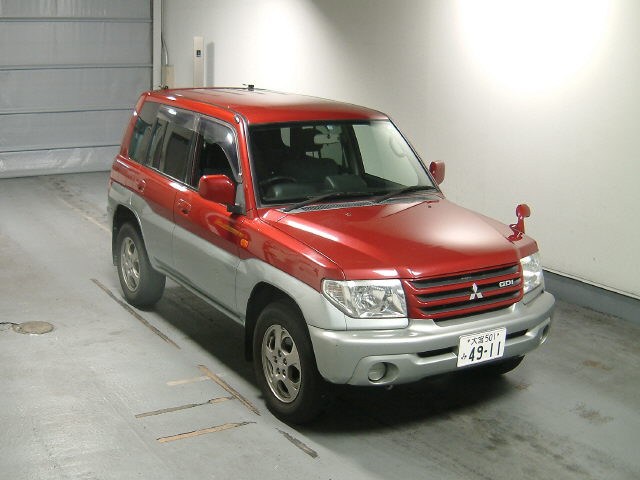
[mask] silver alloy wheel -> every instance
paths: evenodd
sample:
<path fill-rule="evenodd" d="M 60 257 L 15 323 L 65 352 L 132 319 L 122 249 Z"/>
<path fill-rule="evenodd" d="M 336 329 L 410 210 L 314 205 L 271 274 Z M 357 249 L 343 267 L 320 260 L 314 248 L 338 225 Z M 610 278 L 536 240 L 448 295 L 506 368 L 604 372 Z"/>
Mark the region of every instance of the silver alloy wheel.
<path fill-rule="evenodd" d="M 296 399 L 300 391 L 302 375 L 299 355 L 295 342 L 287 330 L 279 324 L 269 326 L 264 335 L 261 350 L 263 371 L 268 384 L 275 397 L 284 403 L 291 403 Z"/>
<path fill-rule="evenodd" d="M 120 260 L 120 267 L 124 281 L 127 287 L 131 292 L 135 292 L 139 288 L 140 282 L 140 265 L 138 251 L 133 240 L 129 237 L 125 237 L 121 245 Z"/>

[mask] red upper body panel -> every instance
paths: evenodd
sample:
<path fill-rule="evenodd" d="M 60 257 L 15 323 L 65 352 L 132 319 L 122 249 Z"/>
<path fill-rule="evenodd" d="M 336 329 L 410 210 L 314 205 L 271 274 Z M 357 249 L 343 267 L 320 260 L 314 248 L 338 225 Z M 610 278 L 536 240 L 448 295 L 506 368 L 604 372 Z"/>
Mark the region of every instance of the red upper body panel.
<path fill-rule="evenodd" d="M 506 226 L 451 203 L 445 199 L 433 196 L 430 200 L 421 201 L 411 200 L 386 204 L 275 215 L 273 211 L 263 218 L 272 225 L 325 255 L 342 269 L 347 279 L 397 278 L 421 278 L 482 269 L 493 266 L 517 263 L 520 258 L 536 251 L 537 247 L 531 238 L 524 236 L 519 242 L 513 243 L 507 239 L 511 232 Z"/>
<path fill-rule="evenodd" d="M 206 114 L 206 105 L 226 109 L 243 116 L 249 124 L 325 120 L 334 120 L 349 119 L 353 120 L 380 119 L 388 119 L 385 115 L 374 110 L 350 104 L 308 96 L 299 95 L 269 91 L 232 88 L 212 88 L 184 89 L 163 90 L 152 92 L 150 96 L 165 101 L 174 102 L 177 107 L 193 108 L 193 101 L 200 104 L 198 110 Z"/>
<path fill-rule="evenodd" d="M 508 226 L 453 204 L 440 193 L 418 198 L 399 199 L 375 205 L 333 208 L 285 213 L 277 208 L 259 208 L 255 196 L 248 150 L 246 125 L 268 123 L 323 120 L 383 120 L 389 118 L 377 111 L 354 105 L 312 97 L 251 89 L 227 88 L 162 90 L 145 93 L 136 107 L 139 111 L 144 99 L 168 104 L 220 118 L 236 128 L 246 202 L 246 216 L 229 216 L 226 228 L 237 233 L 237 241 L 245 240 L 239 252 L 240 258 L 255 257 L 272 264 L 319 290 L 323 278 L 363 279 L 392 278 L 415 279 L 478 270 L 500 265 L 515 264 L 523 257 L 537 251 L 536 241 L 525 235 L 516 237 Z M 135 122 L 135 115 L 126 133 L 119 162 L 114 163 L 112 179 L 135 189 L 129 174 L 140 167 L 128 161 L 126 148 Z"/>

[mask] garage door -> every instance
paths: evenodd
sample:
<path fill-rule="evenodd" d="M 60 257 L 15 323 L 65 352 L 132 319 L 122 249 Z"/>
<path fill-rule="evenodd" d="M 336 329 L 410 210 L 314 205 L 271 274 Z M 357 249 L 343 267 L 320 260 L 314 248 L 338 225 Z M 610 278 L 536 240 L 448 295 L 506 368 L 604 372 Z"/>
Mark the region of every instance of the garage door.
<path fill-rule="evenodd" d="M 116 153 L 125 125 L 139 94 L 151 87 L 152 63 L 152 15 L 151 0 L 0 0 L 0 178 L 54 173 L 107 170 Z"/>

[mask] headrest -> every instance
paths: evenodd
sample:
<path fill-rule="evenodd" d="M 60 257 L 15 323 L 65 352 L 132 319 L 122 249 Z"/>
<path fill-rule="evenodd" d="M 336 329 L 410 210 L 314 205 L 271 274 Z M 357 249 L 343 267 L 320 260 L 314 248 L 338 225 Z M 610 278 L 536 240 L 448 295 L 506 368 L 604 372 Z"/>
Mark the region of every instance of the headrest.
<path fill-rule="evenodd" d="M 299 198 L 304 199 L 304 198 L 314 194 L 318 190 L 313 186 L 308 184 L 296 183 L 280 183 L 270 187 L 266 193 L 265 197 L 271 200 L 280 200 L 295 199 Z"/>
<path fill-rule="evenodd" d="M 329 134 L 321 133 L 314 136 L 314 143 L 320 145 L 324 145 L 337 143 L 341 142 L 338 134 Z"/>
<path fill-rule="evenodd" d="M 325 177 L 324 183 L 333 190 L 340 191 L 367 191 L 367 185 L 363 178 L 357 175 L 351 174 L 341 174 L 339 175 L 329 175 Z"/>
<path fill-rule="evenodd" d="M 312 151 L 320 150 L 322 145 L 315 142 L 315 138 L 320 132 L 314 128 L 309 129 L 303 129 L 299 130 L 296 140 L 296 144 L 299 146 L 300 150 L 305 152 Z"/>

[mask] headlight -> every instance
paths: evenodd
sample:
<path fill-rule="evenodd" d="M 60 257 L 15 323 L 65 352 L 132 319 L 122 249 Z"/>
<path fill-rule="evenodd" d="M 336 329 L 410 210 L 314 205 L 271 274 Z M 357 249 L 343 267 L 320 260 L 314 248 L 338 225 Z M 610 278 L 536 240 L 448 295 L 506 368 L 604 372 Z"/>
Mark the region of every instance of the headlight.
<path fill-rule="evenodd" d="M 322 289 L 325 296 L 344 313 L 355 318 L 384 318 L 407 317 L 407 310 L 404 292 L 400 280 L 396 279 L 389 280 L 361 280 L 349 281 L 323 280 Z"/>
<path fill-rule="evenodd" d="M 522 266 L 524 286 L 523 287 L 524 294 L 528 293 L 544 283 L 542 267 L 539 253 L 535 253 L 526 257 L 525 257 L 520 260 Z"/>

